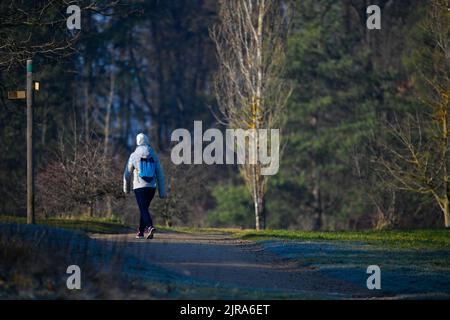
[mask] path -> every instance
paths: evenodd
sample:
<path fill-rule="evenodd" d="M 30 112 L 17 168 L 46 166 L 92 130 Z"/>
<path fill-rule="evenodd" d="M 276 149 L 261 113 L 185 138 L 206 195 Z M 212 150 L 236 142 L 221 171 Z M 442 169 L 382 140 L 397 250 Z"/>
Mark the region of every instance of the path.
<path fill-rule="evenodd" d="M 226 235 L 219 234 L 156 233 L 154 240 L 134 239 L 134 235 L 91 235 L 96 239 L 124 243 L 126 252 L 133 257 L 142 259 L 165 270 L 172 272 L 193 283 L 202 283 L 214 287 L 238 288 L 244 290 L 254 290 L 271 293 L 279 293 L 285 296 L 312 298 L 361 298 L 370 296 L 368 290 L 352 283 L 328 277 L 308 267 L 302 267 L 293 262 L 265 250 L 258 244 L 234 239 Z"/>

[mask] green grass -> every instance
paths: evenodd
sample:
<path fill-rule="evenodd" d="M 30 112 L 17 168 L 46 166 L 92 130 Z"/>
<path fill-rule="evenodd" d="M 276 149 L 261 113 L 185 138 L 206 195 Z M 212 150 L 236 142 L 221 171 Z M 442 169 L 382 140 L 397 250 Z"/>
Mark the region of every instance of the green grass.
<path fill-rule="evenodd" d="M 302 231 L 276 230 L 266 230 L 262 231 L 222 228 L 162 227 L 164 226 L 157 226 L 158 231 L 204 234 L 225 234 L 240 239 L 253 241 L 260 240 L 276 240 L 321 241 L 346 241 L 361 242 L 384 247 L 408 249 L 450 249 L 450 231 L 442 229 L 430 230 L 399 230 L 377 231 L 373 230 L 359 231 L 324 232 Z M 82 230 L 89 233 L 119 233 L 130 232 L 131 228 L 116 220 L 100 218 L 52 218 L 48 219 L 39 219 L 36 223 L 44 225 L 75 230 Z M 26 217 L 0 216 L 0 223 L 26 223 Z"/>
<path fill-rule="evenodd" d="M 48 226 L 61 228 L 75 230 L 80 230 L 89 233 L 100 233 L 105 234 L 110 233 L 114 234 L 128 232 L 130 231 L 130 228 L 119 221 L 114 219 L 96 218 L 86 218 L 59 218 L 37 219 L 37 224 Z M 17 223 L 22 224 L 26 223 L 26 217 L 6 216 L 0 216 L 0 223 Z"/>
<path fill-rule="evenodd" d="M 450 231 L 442 229 L 443 230 L 397 230 L 377 231 L 373 230 L 359 231 L 321 232 L 307 231 L 269 230 L 258 231 L 252 230 L 230 229 L 202 228 L 196 228 L 178 227 L 176 228 L 164 228 L 168 231 L 171 230 L 176 232 L 195 233 L 216 233 L 227 234 L 240 239 L 256 241 L 257 240 L 276 240 L 321 241 L 346 241 L 361 242 L 379 246 L 407 249 L 450 249 Z"/>
<path fill-rule="evenodd" d="M 282 230 L 269 230 L 261 232 L 249 231 L 238 232 L 237 235 L 243 239 L 280 239 L 305 240 L 314 241 L 318 240 L 339 241 L 348 241 L 363 242 L 375 245 L 394 247 L 409 249 L 422 249 L 427 248 L 438 249 L 450 249 L 450 232 L 447 230 L 399 230 L 377 231 L 370 230 L 366 231 L 321 232 L 284 231 Z"/>
<path fill-rule="evenodd" d="M 187 227 L 169 227 L 158 225 L 156 227 L 158 231 L 169 232 L 183 233 L 200 234 L 224 234 L 231 235 L 237 232 L 240 229 L 222 228 L 209 228 Z"/>

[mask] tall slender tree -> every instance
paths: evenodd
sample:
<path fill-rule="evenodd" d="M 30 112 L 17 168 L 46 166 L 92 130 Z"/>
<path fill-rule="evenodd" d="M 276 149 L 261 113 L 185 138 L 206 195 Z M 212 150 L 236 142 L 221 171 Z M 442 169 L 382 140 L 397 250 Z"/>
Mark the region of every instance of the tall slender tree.
<path fill-rule="evenodd" d="M 229 128 L 254 130 L 255 158 L 253 164 L 247 160 L 241 167 L 241 172 L 251 192 L 254 204 L 255 222 L 257 230 L 265 228 L 265 204 L 264 199 L 267 176 L 261 175 L 261 165 L 259 157 L 260 142 L 259 129 L 282 128 L 285 121 L 285 110 L 286 102 L 290 92 L 289 82 L 282 79 L 285 54 L 285 43 L 289 21 L 283 1 L 271 0 L 222 0 L 220 4 L 219 17 L 221 22 L 212 29 L 211 34 L 216 44 L 219 67 L 215 81 L 215 90 L 223 121 Z"/>

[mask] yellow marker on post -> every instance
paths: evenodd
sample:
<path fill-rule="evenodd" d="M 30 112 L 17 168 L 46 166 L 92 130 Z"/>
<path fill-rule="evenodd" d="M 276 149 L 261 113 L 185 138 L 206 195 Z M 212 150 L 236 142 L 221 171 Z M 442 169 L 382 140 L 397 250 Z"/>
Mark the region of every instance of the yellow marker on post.
<path fill-rule="evenodd" d="M 26 97 L 26 91 L 20 90 L 18 91 L 8 91 L 8 99 L 10 100 L 25 99 Z"/>

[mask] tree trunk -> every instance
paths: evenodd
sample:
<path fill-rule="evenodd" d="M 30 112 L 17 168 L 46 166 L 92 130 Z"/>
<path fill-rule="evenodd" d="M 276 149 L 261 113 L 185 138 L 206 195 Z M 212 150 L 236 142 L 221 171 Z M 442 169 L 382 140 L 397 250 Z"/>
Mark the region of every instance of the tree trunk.
<path fill-rule="evenodd" d="M 253 170 L 253 178 L 252 176 L 253 182 L 253 198 L 255 217 L 255 229 L 257 230 L 261 230 L 260 217 L 260 211 L 258 198 L 257 191 L 257 185 L 255 173 Z"/>
<path fill-rule="evenodd" d="M 315 231 L 320 231 L 323 225 L 323 213 L 321 208 L 320 206 L 315 208 L 316 214 L 314 223 L 314 227 L 313 227 Z"/>
<path fill-rule="evenodd" d="M 132 98 L 132 89 L 130 85 L 128 85 L 127 90 L 127 96 L 125 112 L 125 126 L 124 133 L 123 146 L 126 148 L 128 145 L 128 138 L 130 134 L 131 122 L 131 118 Z"/>
<path fill-rule="evenodd" d="M 256 230 L 264 230 L 265 228 L 266 217 L 265 216 L 265 205 L 264 196 L 257 196 L 254 200 L 255 220 L 255 224 Z"/>
<path fill-rule="evenodd" d="M 444 204 L 443 209 L 444 218 L 445 228 L 448 230 L 450 230 L 450 218 L 449 205 L 449 201 L 448 196 Z"/>
<path fill-rule="evenodd" d="M 256 38 L 256 61 L 257 67 L 256 88 L 256 92 L 252 102 L 253 122 L 253 129 L 255 129 L 255 155 L 254 153 L 255 161 L 253 167 L 254 201 L 255 208 L 256 230 L 262 230 L 265 228 L 264 223 L 265 217 L 263 217 L 265 213 L 264 210 L 263 191 L 262 193 L 263 183 L 260 178 L 259 158 L 259 135 L 260 121 L 259 121 L 261 106 L 263 69 L 262 60 L 262 49 L 263 39 L 262 39 L 265 8 L 265 4 L 264 0 L 260 4 L 258 16 L 258 22 Z"/>
<path fill-rule="evenodd" d="M 440 105 L 439 113 L 442 117 L 441 122 L 442 133 L 441 144 L 441 161 L 443 169 L 442 173 L 444 190 L 443 191 L 444 195 L 444 199 L 443 204 L 441 207 L 444 215 L 444 223 L 446 229 L 450 229 L 449 202 L 450 204 L 450 183 L 448 175 L 448 165 L 449 161 L 448 156 L 449 137 L 448 120 L 449 122 L 447 107 L 448 109 L 449 102 L 448 97 L 445 102 Z"/>
<path fill-rule="evenodd" d="M 266 229 L 266 215 L 265 200 L 264 195 L 261 195 L 259 198 L 259 204 L 258 208 L 259 210 L 260 226 L 262 230 Z"/>
<path fill-rule="evenodd" d="M 104 156 L 106 157 L 108 153 L 108 149 L 110 137 L 111 112 L 113 103 L 115 88 L 115 76 L 113 72 L 114 71 L 111 71 L 110 80 L 110 89 L 108 97 L 106 113 L 105 117 L 104 132 Z"/>
<path fill-rule="evenodd" d="M 89 203 L 87 209 L 87 215 L 92 218 L 93 216 L 94 218 L 94 205 L 93 203 Z"/>
<path fill-rule="evenodd" d="M 164 149 L 165 145 L 162 132 L 163 112 L 166 107 L 166 97 L 170 96 L 171 93 L 167 94 L 167 89 L 164 69 L 167 64 L 171 66 L 167 59 L 163 59 L 168 55 L 161 49 L 155 51 L 156 56 L 154 60 L 156 77 L 156 81 L 155 94 L 152 100 L 152 105 L 148 105 L 151 118 L 151 129 L 152 145 L 162 152 Z M 156 48 L 161 47 L 161 45 L 164 41 L 163 29 L 157 21 L 151 21 L 151 34 L 152 40 L 156 47 Z M 153 85 L 150 90 L 153 94 Z"/>
<path fill-rule="evenodd" d="M 49 107 L 49 94 L 47 91 L 45 96 L 46 96 L 43 113 L 42 128 L 41 143 L 42 147 L 46 145 L 47 131 L 48 113 Z"/>
<path fill-rule="evenodd" d="M 321 229 L 323 225 L 323 215 L 322 202 L 320 186 L 320 181 L 319 174 L 316 169 L 314 180 L 314 187 L 312 192 L 314 200 L 314 207 L 315 215 L 314 230 L 317 231 Z"/>
<path fill-rule="evenodd" d="M 90 122 L 92 102 L 92 96 L 91 98 L 92 90 L 91 86 L 92 84 L 92 72 L 93 74 L 92 65 L 92 60 L 90 47 L 86 46 L 84 60 L 83 72 L 84 84 L 84 123 L 85 137 L 87 142 L 90 138 L 90 129 L 91 131 Z M 89 32 L 91 29 L 91 17 L 89 13 L 86 19 L 86 32 Z"/>
<path fill-rule="evenodd" d="M 112 200 L 111 196 L 107 195 L 109 196 L 106 196 L 106 209 L 107 217 L 111 219 L 113 216 L 112 204 Z"/>

